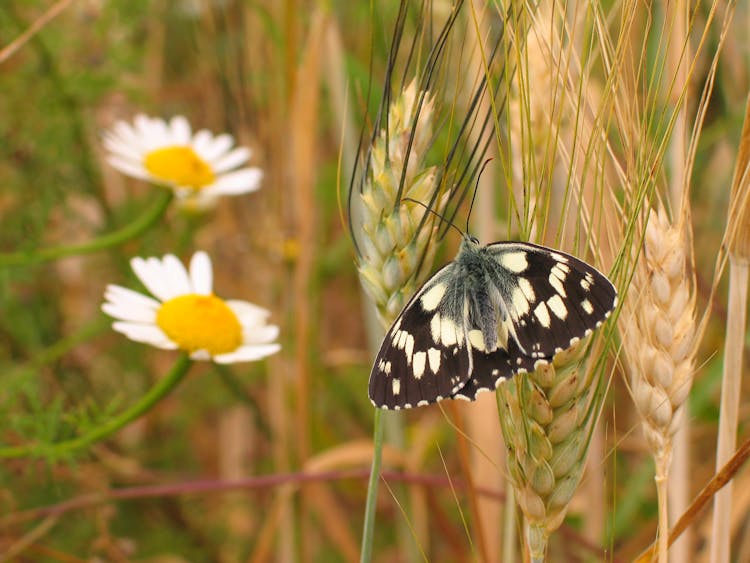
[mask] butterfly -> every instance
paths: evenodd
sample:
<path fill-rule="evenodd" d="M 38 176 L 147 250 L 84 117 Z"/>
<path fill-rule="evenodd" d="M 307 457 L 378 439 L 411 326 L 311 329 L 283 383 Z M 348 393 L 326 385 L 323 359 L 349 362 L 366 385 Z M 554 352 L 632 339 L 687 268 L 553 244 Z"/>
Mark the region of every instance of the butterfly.
<path fill-rule="evenodd" d="M 493 390 L 503 381 L 519 373 L 529 372 L 550 361 L 555 354 L 572 346 L 598 328 L 617 306 L 617 291 L 607 277 L 586 262 L 560 251 L 527 242 L 497 242 L 482 246 L 476 237 L 464 235 L 457 257 L 430 277 L 409 301 L 386 334 L 371 371 L 369 383 L 369 396 L 375 407 L 386 409 L 406 409 L 430 404 L 446 398 L 472 400 L 482 391 Z"/>

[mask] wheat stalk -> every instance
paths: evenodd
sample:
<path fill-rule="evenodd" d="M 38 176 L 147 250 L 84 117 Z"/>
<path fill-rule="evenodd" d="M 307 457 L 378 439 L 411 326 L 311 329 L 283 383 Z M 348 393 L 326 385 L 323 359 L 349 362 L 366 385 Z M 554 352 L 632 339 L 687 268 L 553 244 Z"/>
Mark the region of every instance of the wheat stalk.
<path fill-rule="evenodd" d="M 684 223 L 671 224 L 663 208 L 656 211 L 650 210 L 641 254 L 629 289 L 621 324 L 624 351 L 627 359 L 628 383 L 641 421 L 646 440 L 654 457 L 656 468 L 655 476 L 659 506 L 659 562 L 666 561 L 668 533 L 667 482 L 672 453 L 672 439 L 680 424 L 685 402 L 691 389 L 694 369 L 696 325 L 693 274 L 688 257 L 690 253 Z"/>
<path fill-rule="evenodd" d="M 719 472 L 735 453 L 740 395 L 746 325 L 746 315 L 748 296 L 748 280 L 750 276 L 750 97 L 746 102 L 744 123 L 734 170 L 725 238 L 728 251 L 729 269 L 728 312 L 724 353 L 720 416 L 717 440 L 716 471 Z M 714 499 L 714 511 L 712 524 L 711 563 L 724 563 L 730 560 L 730 520 L 732 504 L 732 482 L 730 481 L 723 490 L 718 492 Z"/>
<path fill-rule="evenodd" d="M 594 384 L 602 366 L 592 348 L 602 343 L 589 339 L 558 355 L 548 364 L 532 373 L 518 376 L 498 389 L 499 413 L 508 454 L 508 471 L 517 502 L 525 519 L 525 543 L 532 561 L 544 561 L 549 536 L 562 522 L 581 477 L 593 427 L 601 405 L 602 387 Z M 578 185 L 585 181 L 570 152 L 583 151 L 589 143 L 596 143 L 594 135 L 578 137 L 574 134 L 582 125 L 569 121 L 568 105 L 573 112 L 581 101 L 567 89 L 577 80 L 570 68 L 570 58 L 574 56 L 559 37 L 565 30 L 564 18 L 551 2 L 542 2 L 529 17 L 529 26 L 523 37 L 520 58 L 516 71 L 517 77 L 510 92 L 508 121 L 515 202 L 519 202 L 517 214 L 522 232 L 533 239 L 543 239 L 563 232 L 567 216 L 575 212 L 578 217 L 584 218 L 583 202 L 577 208 L 572 206 L 568 188 L 592 205 Z M 568 135 L 576 141 L 567 149 L 561 139 Z M 592 225 L 584 219 L 574 223 L 592 231 Z M 555 173 L 568 168 L 567 181 Z M 549 220 L 561 217 L 556 225 Z"/>
<path fill-rule="evenodd" d="M 448 193 L 436 198 L 437 166 L 424 166 L 424 160 L 433 132 L 434 102 L 428 92 L 419 90 L 416 78 L 398 94 L 387 110 L 384 127 L 374 138 L 368 154 L 366 173 L 359 194 L 359 223 L 357 268 L 362 286 L 375 305 L 381 324 L 385 327 L 391 324 L 429 272 L 436 250 L 434 242 L 437 229 L 434 216 L 429 210 L 442 214 L 448 199 Z M 371 559 L 376 501 L 385 423 L 381 409 L 376 409 L 373 434 L 374 452 L 366 502 L 361 555 L 362 562 Z M 391 418 L 390 434 L 401 435 L 400 420 Z"/>

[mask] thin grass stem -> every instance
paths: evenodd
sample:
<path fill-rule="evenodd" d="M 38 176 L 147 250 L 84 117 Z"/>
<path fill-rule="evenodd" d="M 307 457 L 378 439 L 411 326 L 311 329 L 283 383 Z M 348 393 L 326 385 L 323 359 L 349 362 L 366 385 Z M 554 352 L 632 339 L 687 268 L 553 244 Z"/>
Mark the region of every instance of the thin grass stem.
<path fill-rule="evenodd" d="M 375 512 L 377 501 L 377 496 L 382 460 L 383 438 L 384 421 L 382 409 L 375 409 L 373 427 L 373 451 L 371 471 L 369 476 L 361 546 L 360 563 L 369 563 L 372 559 L 375 518 Z"/>

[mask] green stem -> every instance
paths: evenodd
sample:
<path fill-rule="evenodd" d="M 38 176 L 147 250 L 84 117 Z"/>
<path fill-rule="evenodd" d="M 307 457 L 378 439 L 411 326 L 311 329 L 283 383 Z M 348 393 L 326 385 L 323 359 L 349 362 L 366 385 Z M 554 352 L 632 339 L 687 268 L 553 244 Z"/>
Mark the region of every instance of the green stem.
<path fill-rule="evenodd" d="M 173 193 L 169 190 L 149 209 L 134 221 L 118 230 L 81 244 L 48 248 L 34 251 L 23 251 L 4 254 L 0 254 L 0 267 L 25 265 L 53 260 L 74 255 L 88 254 L 107 249 L 119 245 L 136 237 L 146 231 L 152 226 L 163 216 L 173 197 Z"/>
<path fill-rule="evenodd" d="M 360 563 L 369 563 L 372 559 L 373 542 L 375 518 L 375 512 L 382 458 L 383 437 L 384 433 L 383 410 L 376 408 L 374 418 L 373 443 L 374 447 L 371 471 L 368 483 L 368 487 L 361 546 Z"/>
<path fill-rule="evenodd" d="M 15 458 L 34 455 L 57 456 L 85 447 L 108 437 L 143 415 L 168 394 L 178 385 L 187 373 L 191 363 L 188 355 L 182 354 L 167 375 L 161 379 L 135 404 L 119 415 L 106 421 L 86 434 L 61 442 L 50 444 L 37 444 L 0 448 L 0 458 Z"/>

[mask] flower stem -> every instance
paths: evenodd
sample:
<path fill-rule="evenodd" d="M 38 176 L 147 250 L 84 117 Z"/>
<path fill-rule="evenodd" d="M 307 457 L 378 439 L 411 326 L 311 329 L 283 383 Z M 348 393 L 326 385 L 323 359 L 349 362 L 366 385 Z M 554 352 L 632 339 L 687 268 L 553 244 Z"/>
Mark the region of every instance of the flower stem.
<path fill-rule="evenodd" d="M 173 197 L 172 191 L 166 191 L 153 206 L 141 215 L 134 221 L 120 229 L 84 243 L 68 246 L 60 246 L 32 251 L 23 251 L 0 254 L 0 267 L 24 265 L 49 261 L 73 255 L 89 254 L 116 246 L 135 238 L 153 226 L 164 214 Z"/>
<path fill-rule="evenodd" d="M 49 444 L 40 443 L 0 448 L 0 458 L 15 458 L 27 456 L 42 456 L 56 457 L 85 447 L 110 436 L 147 412 L 174 389 L 186 375 L 191 362 L 187 354 L 182 354 L 167 375 L 158 381 L 138 402 L 117 416 L 108 420 L 85 434 L 65 441 Z"/>
<path fill-rule="evenodd" d="M 369 477 L 361 546 L 360 563 L 369 563 L 372 558 L 373 542 L 376 504 L 382 458 L 383 436 L 384 432 L 383 409 L 376 409 L 374 417 L 373 444 L 374 448 L 373 453 L 371 472 Z"/>

